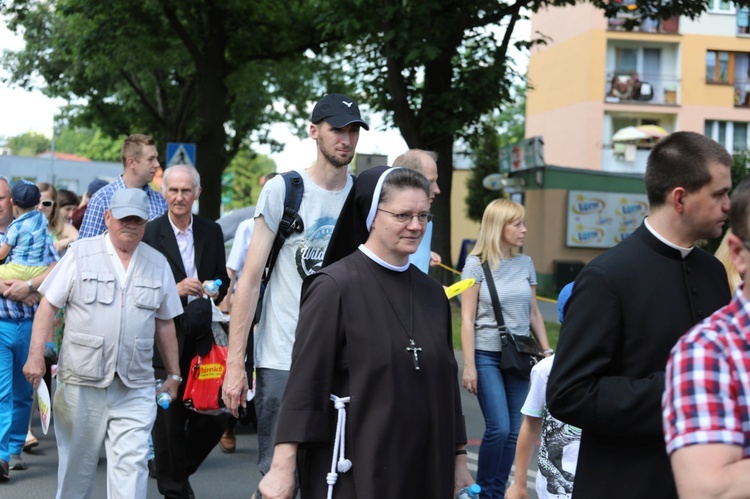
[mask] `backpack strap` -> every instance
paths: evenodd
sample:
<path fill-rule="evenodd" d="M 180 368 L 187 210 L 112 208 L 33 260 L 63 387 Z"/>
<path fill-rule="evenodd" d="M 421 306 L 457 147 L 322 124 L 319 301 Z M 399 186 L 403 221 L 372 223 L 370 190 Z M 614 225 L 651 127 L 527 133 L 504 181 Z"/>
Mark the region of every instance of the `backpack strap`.
<path fill-rule="evenodd" d="M 272 271 L 281 248 L 288 237 L 294 232 L 298 233 L 304 231 L 304 225 L 303 221 L 299 215 L 299 211 L 304 191 L 304 183 L 298 171 L 290 171 L 281 174 L 285 183 L 285 193 L 284 210 L 274 242 L 266 264 L 262 281 L 265 286 L 268 282 Z"/>

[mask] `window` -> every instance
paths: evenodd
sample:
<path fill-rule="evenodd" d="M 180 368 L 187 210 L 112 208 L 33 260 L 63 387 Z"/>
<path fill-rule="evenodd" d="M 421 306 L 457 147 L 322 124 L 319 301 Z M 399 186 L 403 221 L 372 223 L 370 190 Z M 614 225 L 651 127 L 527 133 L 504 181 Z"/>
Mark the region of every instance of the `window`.
<path fill-rule="evenodd" d="M 740 151 L 744 151 L 748 150 L 748 131 L 749 127 L 747 122 L 735 122 L 708 120 L 705 123 L 705 135 L 715 140 L 725 147 L 729 152 Z"/>
<path fill-rule="evenodd" d="M 735 9 L 733 3 L 727 0 L 708 0 L 708 11 L 716 13 L 734 13 Z"/>
<path fill-rule="evenodd" d="M 733 52 L 708 50 L 706 58 L 706 80 L 710 83 L 733 83 L 734 69 L 734 58 L 735 54 Z"/>

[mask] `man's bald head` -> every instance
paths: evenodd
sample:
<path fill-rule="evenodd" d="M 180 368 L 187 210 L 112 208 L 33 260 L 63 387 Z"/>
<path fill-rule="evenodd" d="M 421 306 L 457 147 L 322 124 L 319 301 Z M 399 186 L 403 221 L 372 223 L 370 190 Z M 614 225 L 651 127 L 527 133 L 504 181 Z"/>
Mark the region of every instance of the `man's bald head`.
<path fill-rule="evenodd" d="M 435 197 L 441 192 L 437 183 L 438 177 L 438 169 L 437 164 L 438 154 L 433 151 L 429 151 L 418 149 L 411 149 L 395 159 L 392 166 L 411 169 L 417 171 L 426 177 L 430 182 L 430 195 L 429 200 L 431 205 Z"/>

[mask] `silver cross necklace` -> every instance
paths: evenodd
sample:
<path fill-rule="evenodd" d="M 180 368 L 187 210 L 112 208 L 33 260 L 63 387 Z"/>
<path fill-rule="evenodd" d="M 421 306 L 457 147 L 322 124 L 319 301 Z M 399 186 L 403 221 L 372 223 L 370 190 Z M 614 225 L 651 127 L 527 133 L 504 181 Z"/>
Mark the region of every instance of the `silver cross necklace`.
<path fill-rule="evenodd" d="M 404 324 L 388 294 L 386 293 L 377 277 L 375 270 L 370 266 L 373 264 L 368 261 L 367 265 L 373 275 L 373 277 L 379 288 L 386 298 L 399 322 L 402 326 L 408 337 L 410 345 L 405 348 L 406 351 L 411 353 L 413 358 L 414 368 L 416 370 L 420 370 L 419 361 L 419 354 L 422 350 L 422 348 L 417 346 L 413 337 L 413 292 L 411 278 L 411 274 L 409 273 L 409 296 L 410 300 L 409 311 L 409 328 Z M 368 256 L 362 255 L 367 260 L 369 260 Z M 406 272 L 411 272 L 407 268 Z"/>

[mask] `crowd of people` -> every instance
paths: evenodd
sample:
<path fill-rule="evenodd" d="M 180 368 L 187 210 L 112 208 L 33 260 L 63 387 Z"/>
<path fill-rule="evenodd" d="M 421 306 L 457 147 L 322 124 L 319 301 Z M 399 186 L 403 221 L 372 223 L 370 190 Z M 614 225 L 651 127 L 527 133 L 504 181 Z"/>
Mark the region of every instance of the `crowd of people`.
<path fill-rule="evenodd" d="M 289 232 L 289 181 L 282 175 L 266 178 L 253 217 L 243 224 L 227 261 L 221 226 L 192 212 L 202 190 L 196 168 L 179 164 L 164 170 L 160 194 L 149 185 L 160 168 L 155 141 L 147 135 L 129 135 L 122 147 L 123 174 L 113 182 L 93 181 L 83 197 L 45 183 L 0 181 L 0 333 L 0 482 L 26 467 L 21 452 L 40 444 L 31 431 L 32 399 L 41 382 L 51 387 L 50 370 L 55 363 L 54 424 L 59 460 L 57 498 L 91 497 L 101 445 L 106 448 L 108 498 L 145 498 L 150 474 L 164 498 L 194 498 L 190 480 L 215 446 L 234 452 L 234 424 L 247 404 L 254 373 L 260 484 L 251 484 L 254 499 L 416 497 L 450 499 L 474 481 L 467 465 L 467 437 L 460 395 L 461 385 L 478 399 L 485 423 L 476 476 L 483 498 L 528 499 L 527 475 L 536 442 L 541 439 L 536 487 L 539 498 L 747 496 L 750 446 L 748 301 L 750 292 L 739 282 L 750 268 L 750 179 L 737 186 L 731 199 L 731 226 L 722 249 L 726 266 L 697 246 L 699 240 L 720 237 L 730 212 L 731 156 L 717 143 L 697 133 L 677 132 L 661 140 L 651 152 L 644 181 L 651 212 L 634 234 L 590 262 L 557 298 L 561 331 L 557 354 L 551 349 L 536 296 L 537 276 L 533 260 L 521 252 L 527 231 L 523 205 L 499 198 L 486 207 L 475 246 L 462 269 L 462 279 L 474 280 L 461 299 L 462 380 L 454 354 L 450 305 L 443 288 L 427 272 L 443 260 L 431 248 L 433 200 L 439 195 L 437 153 L 412 148 L 388 166 L 370 168 L 355 178 L 348 173 L 361 131 L 369 128 L 353 98 L 330 93 L 316 103 L 308 130 L 318 152 L 313 165 L 299 172 L 300 196 Z M 193 360 L 215 341 L 212 319 L 230 314 L 226 367 L 220 396 L 227 412 L 201 413 L 181 403 Z M 520 344 L 535 344 L 540 363 L 509 366 Z M 155 397 L 166 392 L 172 402 L 158 409 Z M 731 302 L 730 278 L 737 289 Z M 515 481 L 508 482 L 515 461 Z"/>

